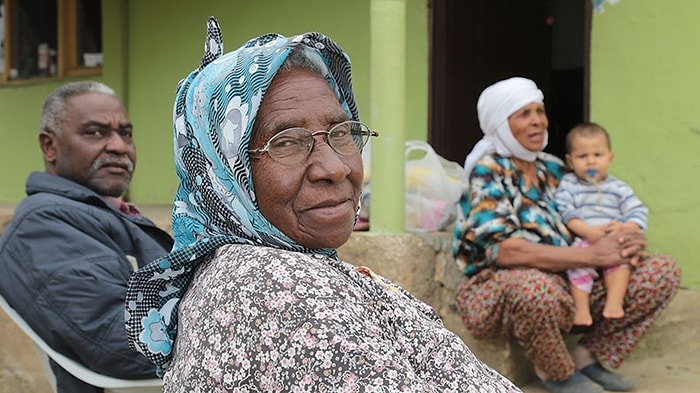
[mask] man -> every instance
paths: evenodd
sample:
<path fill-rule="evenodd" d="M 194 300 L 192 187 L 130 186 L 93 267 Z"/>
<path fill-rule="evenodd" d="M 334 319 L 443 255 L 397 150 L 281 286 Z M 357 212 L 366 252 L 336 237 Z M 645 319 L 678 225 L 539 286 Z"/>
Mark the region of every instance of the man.
<path fill-rule="evenodd" d="M 121 199 L 131 181 L 136 160 L 131 124 L 124 108 L 112 89 L 98 82 L 86 81 L 66 84 L 49 95 L 43 106 L 39 139 L 46 171 L 30 173 L 26 183 L 27 197 L 17 206 L 13 219 L 0 238 L 0 292 L 43 339 L 56 350 L 103 374 L 126 379 L 152 378 L 156 375 L 153 365 L 141 354 L 130 349 L 127 340 L 123 307 L 127 284 L 133 271 L 168 252 L 172 245 L 172 238 L 138 213 L 136 207 Z M 89 393 L 102 391 L 76 379 L 52 362 L 52 368 L 57 378 L 58 392 Z"/>

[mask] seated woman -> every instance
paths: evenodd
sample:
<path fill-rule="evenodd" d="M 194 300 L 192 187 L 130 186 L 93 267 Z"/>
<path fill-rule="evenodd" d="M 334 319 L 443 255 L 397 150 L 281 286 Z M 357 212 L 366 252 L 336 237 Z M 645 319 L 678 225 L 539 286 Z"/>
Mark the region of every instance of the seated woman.
<path fill-rule="evenodd" d="M 672 258 L 659 255 L 645 256 L 646 241 L 638 230 L 628 230 L 605 236 L 587 248 L 568 248 L 572 238 L 557 210 L 554 197 L 557 186 L 565 169 L 560 159 L 542 152 L 547 142 L 548 119 L 545 112 L 543 95 L 532 80 L 516 77 L 495 83 L 484 90 L 477 101 L 479 123 L 484 134 L 465 161 L 465 177 L 468 181 L 468 190 L 460 202 L 461 215 L 455 227 L 454 252 L 456 260 L 468 278 L 458 288 L 457 304 L 466 327 L 477 337 L 498 337 L 515 340 L 523 346 L 527 358 L 534 363 L 535 372 L 546 388 L 555 393 L 574 392 L 626 391 L 632 388 L 634 382 L 603 367 L 600 362 L 615 368 L 621 364 L 675 294 L 680 282 L 680 269 Z M 571 331 L 574 318 L 574 306 L 563 271 L 569 268 L 580 267 L 604 268 L 629 262 L 633 268 L 624 301 L 627 314 L 621 319 L 604 319 L 602 313 L 605 301 L 605 288 L 599 280 L 594 283 L 591 296 L 593 324 L 569 353 L 563 335 Z"/>
<path fill-rule="evenodd" d="M 131 344 L 155 362 L 159 373 L 164 375 L 164 392 L 254 391 L 258 392 L 419 391 L 423 392 L 464 391 L 520 392 L 516 386 L 477 359 L 457 336 L 446 329 L 434 311 L 404 290 L 370 271 L 339 260 L 336 249 L 350 238 L 358 210 L 363 173 L 361 150 L 374 132 L 360 122 L 352 91 L 349 58 L 335 42 L 317 32 L 287 38 L 271 34 L 252 39 L 235 51 L 224 55 L 217 21 L 210 19 L 206 54 L 200 66 L 178 85 L 175 107 L 175 162 L 180 183 L 173 209 L 173 225 L 176 242 L 172 253 L 134 274 L 127 295 L 127 328 Z"/>

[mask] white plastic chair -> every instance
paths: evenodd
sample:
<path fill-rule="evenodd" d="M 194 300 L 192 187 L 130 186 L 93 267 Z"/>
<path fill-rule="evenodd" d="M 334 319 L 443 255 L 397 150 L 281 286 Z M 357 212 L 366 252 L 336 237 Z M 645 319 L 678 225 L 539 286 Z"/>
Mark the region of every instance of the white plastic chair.
<path fill-rule="evenodd" d="M 80 363 L 65 356 L 59 353 L 50 347 L 24 320 L 7 302 L 0 294 L 0 306 L 14 323 L 31 339 L 50 385 L 55 393 L 57 390 L 55 377 L 49 363 L 49 357 L 53 360 L 65 370 L 75 377 L 88 384 L 105 389 L 105 393 L 153 393 L 162 391 L 162 380 L 157 378 L 137 380 L 128 380 L 111 377 L 100 374 L 86 367 Z"/>

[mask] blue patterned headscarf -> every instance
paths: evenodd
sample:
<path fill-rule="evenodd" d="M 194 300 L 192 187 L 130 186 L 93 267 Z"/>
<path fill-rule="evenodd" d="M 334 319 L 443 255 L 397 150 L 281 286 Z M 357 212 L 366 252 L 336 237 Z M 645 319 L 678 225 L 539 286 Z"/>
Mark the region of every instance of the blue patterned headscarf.
<path fill-rule="evenodd" d="M 170 254 L 142 268 L 131 277 L 126 297 L 126 326 L 131 347 L 144 354 L 156 364 L 158 375 L 162 374 L 169 364 L 177 331 L 178 305 L 192 278 L 196 266 L 220 246 L 227 244 L 250 244 L 308 253 L 315 253 L 337 258 L 336 249 L 308 249 L 292 240 L 268 221 L 259 210 L 251 176 L 249 148 L 253 126 L 262 100 L 273 79 L 290 52 L 297 47 L 324 71 L 324 76 L 351 119 L 359 120 L 352 90 L 349 58 L 337 44 L 322 34 L 313 32 L 291 37 L 269 34 L 252 39 L 235 51 L 224 54 L 221 34 L 217 19 L 209 18 L 205 54 L 200 66 L 179 83 L 174 108 L 174 155 L 179 184 L 173 208 L 172 219 L 175 244 Z"/>

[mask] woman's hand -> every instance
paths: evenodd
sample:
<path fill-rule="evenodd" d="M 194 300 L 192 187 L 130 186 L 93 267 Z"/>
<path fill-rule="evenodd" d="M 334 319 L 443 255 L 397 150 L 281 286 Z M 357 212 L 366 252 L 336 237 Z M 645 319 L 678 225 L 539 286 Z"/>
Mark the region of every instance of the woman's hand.
<path fill-rule="evenodd" d="M 646 251 L 647 245 L 647 241 L 640 228 L 628 229 L 627 228 L 615 234 L 618 236 L 618 241 L 621 245 L 623 249 L 621 252 L 621 256 L 625 258 L 629 258 L 629 263 L 634 266 L 635 266 L 645 259 L 647 255 Z"/>
<path fill-rule="evenodd" d="M 591 248 L 595 255 L 595 262 L 596 266 L 604 267 L 611 266 L 623 263 L 628 263 L 635 266 L 646 257 L 646 252 L 647 242 L 641 230 L 637 229 L 622 229 L 615 233 L 608 234 L 593 244 Z"/>

